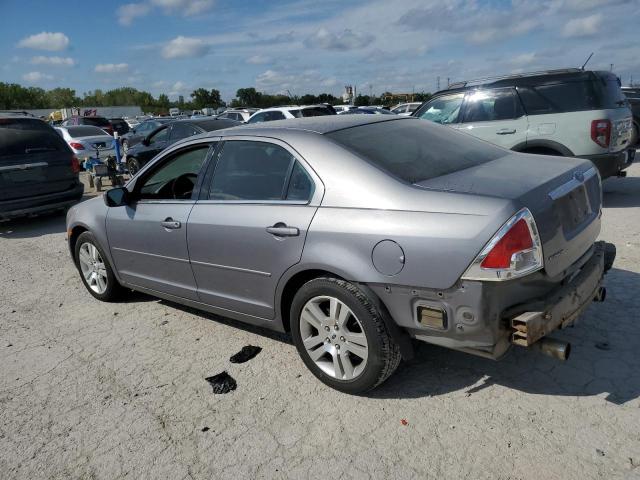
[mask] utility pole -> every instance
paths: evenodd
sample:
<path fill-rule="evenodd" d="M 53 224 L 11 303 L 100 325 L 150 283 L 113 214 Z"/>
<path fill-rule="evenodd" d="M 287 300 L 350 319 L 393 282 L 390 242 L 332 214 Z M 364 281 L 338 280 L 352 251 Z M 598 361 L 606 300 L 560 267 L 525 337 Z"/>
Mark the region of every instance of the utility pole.
<path fill-rule="evenodd" d="M 437 76 L 437 89 L 435 90 L 439 91 L 440 89 L 440 76 Z"/>
<path fill-rule="evenodd" d="M 450 77 L 447 77 L 447 88 L 449 88 L 450 84 Z"/>
<path fill-rule="evenodd" d="M 610 65 L 610 70 L 612 73 L 613 69 L 614 64 L 612 62 Z"/>

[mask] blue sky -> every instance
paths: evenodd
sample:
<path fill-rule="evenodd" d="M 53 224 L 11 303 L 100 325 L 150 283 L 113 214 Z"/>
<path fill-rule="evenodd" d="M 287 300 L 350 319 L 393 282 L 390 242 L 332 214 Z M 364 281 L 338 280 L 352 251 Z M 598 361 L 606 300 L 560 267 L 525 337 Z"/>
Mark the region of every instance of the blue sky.
<path fill-rule="evenodd" d="M 581 65 L 591 51 L 595 53 L 589 67 L 608 69 L 611 63 L 626 85 L 631 75 L 640 83 L 640 0 L 372 0 L 368 1 L 164 0 L 143 0 L 135 2 L 0 0 L 0 49 L 1 81 L 51 88 L 58 86 L 72 87 L 80 94 L 89 90 L 131 86 L 157 94 L 186 95 L 198 87 L 219 89 L 228 101 L 238 88 L 251 86 L 270 93 L 341 93 L 345 84 L 356 84 L 360 93 L 435 91 L 438 75 L 443 87 L 448 77 L 453 81 L 488 75 Z"/>

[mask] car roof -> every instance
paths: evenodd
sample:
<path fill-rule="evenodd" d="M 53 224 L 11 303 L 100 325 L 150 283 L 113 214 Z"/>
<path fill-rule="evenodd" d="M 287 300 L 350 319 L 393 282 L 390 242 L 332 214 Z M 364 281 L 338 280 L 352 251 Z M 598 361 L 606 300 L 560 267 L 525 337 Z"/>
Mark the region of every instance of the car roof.
<path fill-rule="evenodd" d="M 244 133 L 251 135 L 265 135 L 274 134 L 274 130 L 287 131 L 296 130 L 323 134 L 363 125 L 387 121 L 417 120 L 411 117 L 379 115 L 328 115 L 326 116 L 311 117 L 272 121 L 263 123 L 251 124 L 240 124 L 236 127 L 226 129 L 222 132 L 216 132 L 208 135 L 236 135 Z"/>

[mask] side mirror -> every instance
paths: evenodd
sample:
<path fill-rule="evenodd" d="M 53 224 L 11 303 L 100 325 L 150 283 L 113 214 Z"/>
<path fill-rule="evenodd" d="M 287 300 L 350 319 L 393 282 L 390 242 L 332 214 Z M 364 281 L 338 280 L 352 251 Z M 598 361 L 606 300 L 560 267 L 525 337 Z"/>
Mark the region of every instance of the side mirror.
<path fill-rule="evenodd" d="M 126 188 L 122 187 L 118 187 L 107 191 L 103 196 L 105 204 L 109 207 L 117 207 L 124 206 L 129 204 L 131 198 L 131 194 Z"/>

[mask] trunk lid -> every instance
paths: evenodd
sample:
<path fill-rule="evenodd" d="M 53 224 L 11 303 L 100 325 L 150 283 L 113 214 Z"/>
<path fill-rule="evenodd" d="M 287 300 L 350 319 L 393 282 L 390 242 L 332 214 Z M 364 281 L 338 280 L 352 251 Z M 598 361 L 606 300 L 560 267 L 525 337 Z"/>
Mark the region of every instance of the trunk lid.
<path fill-rule="evenodd" d="M 0 201 L 11 200 L 64 191 L 72 187 L 76 181 L 77 175 L 72 171 L 71 162 L 73 154 L 62 138 L 50 126 L 39 120 L 27 118 L 0 118 Z"/>
<path fill-rule="evenodd" d="M 534 216 L 542 243 L 545 270 L 550 277 L 561 275 L 593 245 L 600 231 L 601 189 L 599 176 L 593 164 L 586 160 L 573 158 L 542 156 L 513 153 L 477 166 L 422 182 L 416 185 L 424 188 L 461 193 L 489 196 L 514 201 L 517 209 L 527 207 Z"/>

